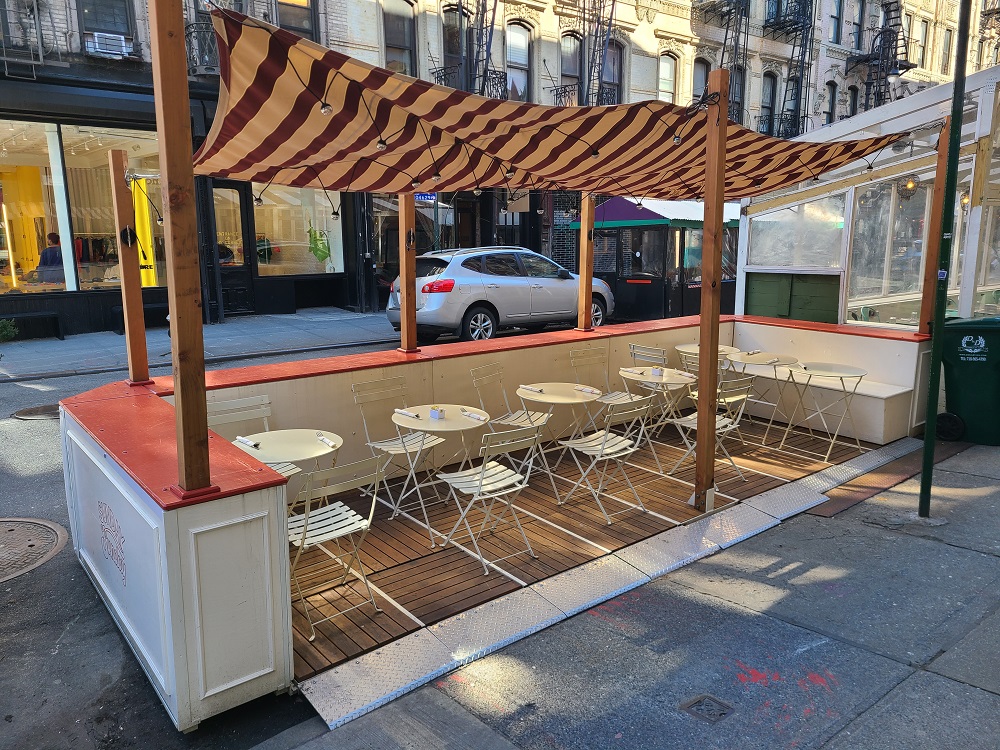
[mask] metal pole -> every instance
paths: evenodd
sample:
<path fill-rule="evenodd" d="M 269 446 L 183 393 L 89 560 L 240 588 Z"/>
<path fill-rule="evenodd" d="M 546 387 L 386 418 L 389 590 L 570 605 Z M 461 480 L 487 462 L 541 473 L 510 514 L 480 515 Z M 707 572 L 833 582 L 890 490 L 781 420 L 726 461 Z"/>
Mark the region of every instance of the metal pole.
<path fill-rule="evenodd" d="M 960 0 L 959 21 L 956 55 L 957 60 L 952 103 L 951 122 L 953 126 L 949 128 L 948 157 L 943 203 L 945 208 L 941 226 L 941 243 L 933 323 L 931 331 L 931 348 L 921 481 L 918 509 L 919 517 L 925 518 L 930 516 L 930 497 L 932 484 L 937 421 L 937 414 L 943 341 L 942 337 L 946 306 L 954 224 L 954 209 L 963 116 L 971 9 L 971 0 Z"/>

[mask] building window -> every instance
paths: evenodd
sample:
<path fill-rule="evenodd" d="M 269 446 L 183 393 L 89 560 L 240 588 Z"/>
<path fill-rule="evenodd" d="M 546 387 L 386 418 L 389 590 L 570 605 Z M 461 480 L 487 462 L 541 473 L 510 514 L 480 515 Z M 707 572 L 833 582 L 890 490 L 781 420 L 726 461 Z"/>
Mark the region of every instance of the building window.
<path fill-rule="evenodd" d="M 950 75 L 951 69 L 951 59 L 953 43 L 953 31 L 950 29 L 944 29 L 941 69 L 941 73 L 945 75 Z"/>
<path fill-rule="evenodd" d="M 857 114 L 859 109 L 859 98 L 860 94 L 858 86 L 850 86 L 848 90 L 849 94 L 849 101 L 848 105 L 849 109 L 849 115 L 853 116 Z"/>
<path fill-rule="evenodd" d="M 416 77 L 417 73 L 415 56 L 416 42 L 414 8 L 405 0 L 384 0 L 383 9 L 386 55 L 386 67 L 394 72 Z"/>
<path fill-rule="evenodd" d="M 509 101 L 526 102 L 530 100 L 530 82 L 531 78 L 530 63 L 530 29 L 520 24 L 510 24 L 507 28 L 506 43 L 507 85 Z"/>
<path fill-rule="evenodd" d="M 566 87 L 566 92 L 573 92 L 561 103 L 565 106 L 576 106 L 580 105 L 582 70 L 583 70 L 582 45 L 580 38 L 574 35 L 566 34 L 561 39 L 561 86 Z"/>
<path fill-rule="evenodd" d="M 830 24 L 828 32 L 828 42 L 835 44 L 840 44 L 841 42 L 843 19 L 843 0 L 831 0 L 832 6 L 830 16 Z"/>
<path fill-rule="evenodd" d="M 744 124 L 745 78 L 745 69 L 741 66 L 734 66 L 731 73 L 729 92 L 729 101 L 730 119 L 739 124 Z"/>
<path fill-rule="evenodd" d="M 608 46 L 603 68 L 600 98 L 598 104 L 607 105 L 623 103 L 622 78 L 624 55 L 623 47 L 615 42 L 611 42 Z"/>
<path fill-rule="evenodd" d="M 837 84 L 831 80 L 826 83 L 826 91 L 827 105 L 824 111 L 824 124 L 830 124 L 835 121 L 836 113 L 836 101 L 838 89 Z"/>
<path fill-rule="evenodd" d="M 263 204 L 253 208 L 258 272 L 260 276 L 280 276 L 340 273 L 344 271 L 344 251 L 341 224 L 331 217 L 330 200 L 342 206 L 343 194 L 334 193 L 329 197 L 321 190 L 252 183 L 253 194 L 262 196 Z"/>
<path fill-rule="evenodd" d="M 315 31 L 314 9 L 312 0 L 279 0 L 277 4 L 278 24 L 281 28 L 288 30 L 310 40 L 318 41 Z"/>
<path fill-rule="evenodd" d="M 711 69 L 711 64 L 703 59 L 699 58 L 694 61 L 693 72 L 692 90 L 694 101 L 701 98 L 706 89 L 708 76 Z"/>
<path fill-rule="evenodd" d="M 774 115 L 776 102 L 777 82 L 777 77 L 772 73 L 764 73 L 762 80 L 762 91 L 760 113 L 759 132 L 769 135 L 774 135 L 775 131 Z"/>
<path fill-rule="evenodd" d="M 904 14 L 903 23 L 903 30 L 905 37 L 907 56 L 910 61 L 915 59 L 913 40 L 913 19 L 912 15 L 907 13 L 908 14 Z"/>
<path fill-rule="evenodd" d="M 925 20 L 921 20 L 917 30 L 917 37 L 915 41 L 916 45 L 916 54 L 915 61 L 918 67 L 925 67 L 926 59 L 926 49 L 929 30 L 929 22 Z"/>
<path fill-rule="evenodd" d="M 676 58 L 667 54 L 662 54 L 659 60 L 658 99 L 665 102 L 672 103 L 675 101 L 676 75 Z"/>
<path fill-rule="evenodd" d="M 984 59 L 985 41 L 979 39 L 977 48 L 976 65 L 976 70 L 982 70 L 983 68 Z"/>
<path fill-rule="evenodd" d="M 114 58 L 122 58 L 133 54 L 133 42 L 134 28 L 131 3 L 121 0 L 81 0 L 80 11 L 84 52 L 90 55 Z"/>
<path fill-rule="evenodd" d="M 851 45 L 854 50 L 861 50 L 863 43 L 863 30 L 866 10 L 864 0 L 855 0 L 853 4 L 853 13 L 851 23 Z"/>

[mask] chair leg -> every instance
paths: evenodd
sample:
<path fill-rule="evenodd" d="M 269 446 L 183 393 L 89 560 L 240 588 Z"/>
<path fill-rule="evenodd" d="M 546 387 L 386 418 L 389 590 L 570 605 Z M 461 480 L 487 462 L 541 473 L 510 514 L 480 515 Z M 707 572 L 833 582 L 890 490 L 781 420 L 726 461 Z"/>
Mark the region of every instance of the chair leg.
<path fill-rule="evenodd" d="M 736 471 L 742 481 L 747 481 L 745 477 L 723 444 L 722 440 L 725 435 L 716 435 L 716 445 L 723 453 Z"/>

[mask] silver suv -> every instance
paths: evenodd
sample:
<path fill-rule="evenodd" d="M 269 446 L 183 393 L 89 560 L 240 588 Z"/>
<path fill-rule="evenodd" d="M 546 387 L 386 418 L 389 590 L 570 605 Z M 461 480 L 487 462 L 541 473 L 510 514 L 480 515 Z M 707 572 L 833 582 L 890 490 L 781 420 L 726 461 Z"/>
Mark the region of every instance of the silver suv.
<path fill-rule="evenodd" d="M 552 322 L 574 322 L 577 318 L 578 277 L 546 257 L 524 248 L 499 246 L 444 251 L 416 257 L 416 318 L 418 339 L 423 343 L 430 343 L 443 333 L 455 333 L 465 340 L 492 339 L 501 328 L 516 327 L 538 330 Z M 593 279 L 593 326 L 601 326 L 614 310 L 614 301 L 609 285 L 598 279 Z M 400 330 L 399 277 L 392 284 L 387 307 L 388 320 L 396 330 Z"/>

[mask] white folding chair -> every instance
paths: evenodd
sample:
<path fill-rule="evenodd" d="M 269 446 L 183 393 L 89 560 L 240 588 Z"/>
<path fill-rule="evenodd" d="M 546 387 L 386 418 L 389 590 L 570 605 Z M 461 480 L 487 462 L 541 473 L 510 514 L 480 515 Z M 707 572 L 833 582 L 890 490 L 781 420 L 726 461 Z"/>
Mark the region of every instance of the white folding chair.
<path fill-rule="evenodd" d="M 238 423 L 256 422 L 265 432 L 269 431 L 268 419 L 272 414 L 270 400 L 268 394 L 234 399 L 207 402 L 207 424 L 216 432 L 231 440 L 237 436 L 237 431 L 218 428 Z M 300 467 L 288 462 L 266 464 L 271 468 L 286 477 L 293 476 L 301 471 Z"/>
<path fill-rule="evenodd" d="M 739 395 L 738 390 L 731 395 L 724 395 L 720 392 L 718 396 L 720 406 L 724 407 L 726 415 L 731 418 L 736 410 L 742 410 L 748 397 Z M 717 383 L 721 386 L 722 382 L 728 377 L 734 374 L 738 378 L 744 375 L 731 364 L 726 356 L 720 353 L 718 363 Z M 699 375 L 699 352 L 688 352 L 677 349 L 684 370 L 694 375 Z M 696 402 L 698 397 L 698 391 L 696 387 L 691 387 L 689 394 L 691 400 Z M 743 445 L 747 443 L 737 426 L 736 434 Z"/>
<path fill-rule="evenodd" d="M 604 406 L 614 403 L 621 403 L 635 399 L 627 390 L 613 391 L 610 384 L 608 369 L 608 354 L 602 349 L 589 348 L 570 351 L 570 362 L 575 374 L 577 384 L 595 386 L 605 392 L 595 402 Z"/>
<path fill-rule="evenodd" d="M 540 424 L 484 434 L 480 454 L 482 461 L 479 466 L 456 472 L 437 474 L 438 478 L 450 486 L 449 496 L 454 497 L 461 513 L 442 545 L 447 546 L 463 525 L 484 568 L 484 575 L 489 573 L 489 565 L 526 552 L 532 556 L 536 556 L 517 516 L 513 503 L 518 494 L 528 486 L 536 449 L 541 437 Z M 479 539 L 488 526 L 492 534 L 508 513 L 524 541 L 524 549 L 487 561 L 479 545 Z M 468 514 L 477 505 L 481 506 L 483 516 L 476 531 L 469 525 Z M 522 462 L 515 461 L 509 454 L 523 450 L 527 452 L 527 458 Z M 498 502 L 502 507 L 498 514 L 495 510 Z"/>
<path fill-rule="evenodd" d="M 499 414 L 490 419 L 489 428 L 495 432 L 495 425 L 516 427 L 535 426 L 545 427 L 551 415 L 547 412 L 529 411 L 522 409 L 514 411 L 511 407 L 503 382 L 503 368 L 498 362 L 470 369 L 470 374 L 480 402 L 481 408 L 489 414 Z"/>
<path fill-rule="evenodd" d="M 737 430 L 753 385 L 754 376 L 745 376 L 720 381 L 718 391 L 716 422 L 716 448 L 722 452 L 742 479 L 747 480 L 723 444 L 724 437 Z M 667 419 L 676 426 L 686 447 L 685 453 L 668 473 L 673 474 L 688 456 L 694 453 L 696 444 L 692 437 L 697 433 L 697 411 L 687 415 Z"/>
<path fill-rule="evenodd" d="M 590 489 L 597 504 L 609 525 L 612 523 L 611 516 L 607 511 L 601 501 L 602 494 L 621 502 L 625 502 L 604 490 L 607 482 L 620 472 L 628 485 L 639 508 L 646 509 L 624 468 L 624 461 L 638 449 L 643 440 L 645 428 L 655 396 L 635 397 L 632 401 L 608 405 L 604 418 L 604 428 L 581 438 L 558 441 L 569 450 L 582 475 L 561 502 L 567 502 L 575 491 L 584 484 Z M 603 463 L 600 480 L 596 489 L 590 481 L 589 475 L 599 463 Z M 585 456 L 591 459 L 585 470 L 576 454 Z M 609 462 L 614 462 L 616 467 L 611 476 L 607 475 Z M 621 426 L 625 431 L 620 435 L 612 431 L 613 426 Z"/>
<path fill-rule="evenodd" d="M 375 602 L 359 552 L 361 546 L 370 528 L 378 496 L 378 485 L 383 482 L 387 456 L 378 456 L 334 468 L 311 472 L 306 475 L 304 486 L 289 506 L 288 527 L 288 540 L 296 549 L 291 565 L 291 576 L 311 630 L 310 641 L 315 638 L 315 625 L 324 622 L 370 603 L 378 613 L 382 611 Z M 367 600 L 320 619 L 313 620 L 305 591 L 311 594 L 346 584 L 352 574 L 363 582 L 367 595 Z M 317 547 L 334 562 L 326 567 L 309 566 L 308 578 L 315 583 L 304 590 L 299 575 L 299 566 L 303 553 Z M 340 501 L 331 500 L 334 496 L 361 489 L 372 498 L 367 518 L 360 515 Z M 328 575 L 334 571 L 339 581 L 331 584 Z M 342 539 L 349 545 L 349 550 L 341 546 Z"/>
<path fill-rule="evenodd" d="M 393 424 L 391 416 L 395 408 L 406 408 L 406 379 L 400 376 L 352 384 L 355 402 L 361 411 L 366 440 L 374 455 L 383 454 L 389 456 L 390 460 L 382 479 L 384 488 L 391 502 L 394 517 L 402 510 L 406 510 L 402 504 L 407 495 L 415 492 L 433 548 L 434 542 L 420 483 L 417 479 L 417 473 L 427 464 L 426 470 L 429 474 L 431 470 L 429 463 L 432 448 L 444 442 L 444 438 L 422 431 L 403 432 L 397 426 L 393 437 L 381 425 Z M 406 477 L 396 498 L 392 499 L 386 476 L 390 467 L 406 471 Z M 381 428 L 373 440 L 373 428 L 376 424 Z M 397 463 L 402 458 L 406 463 Z"/>

